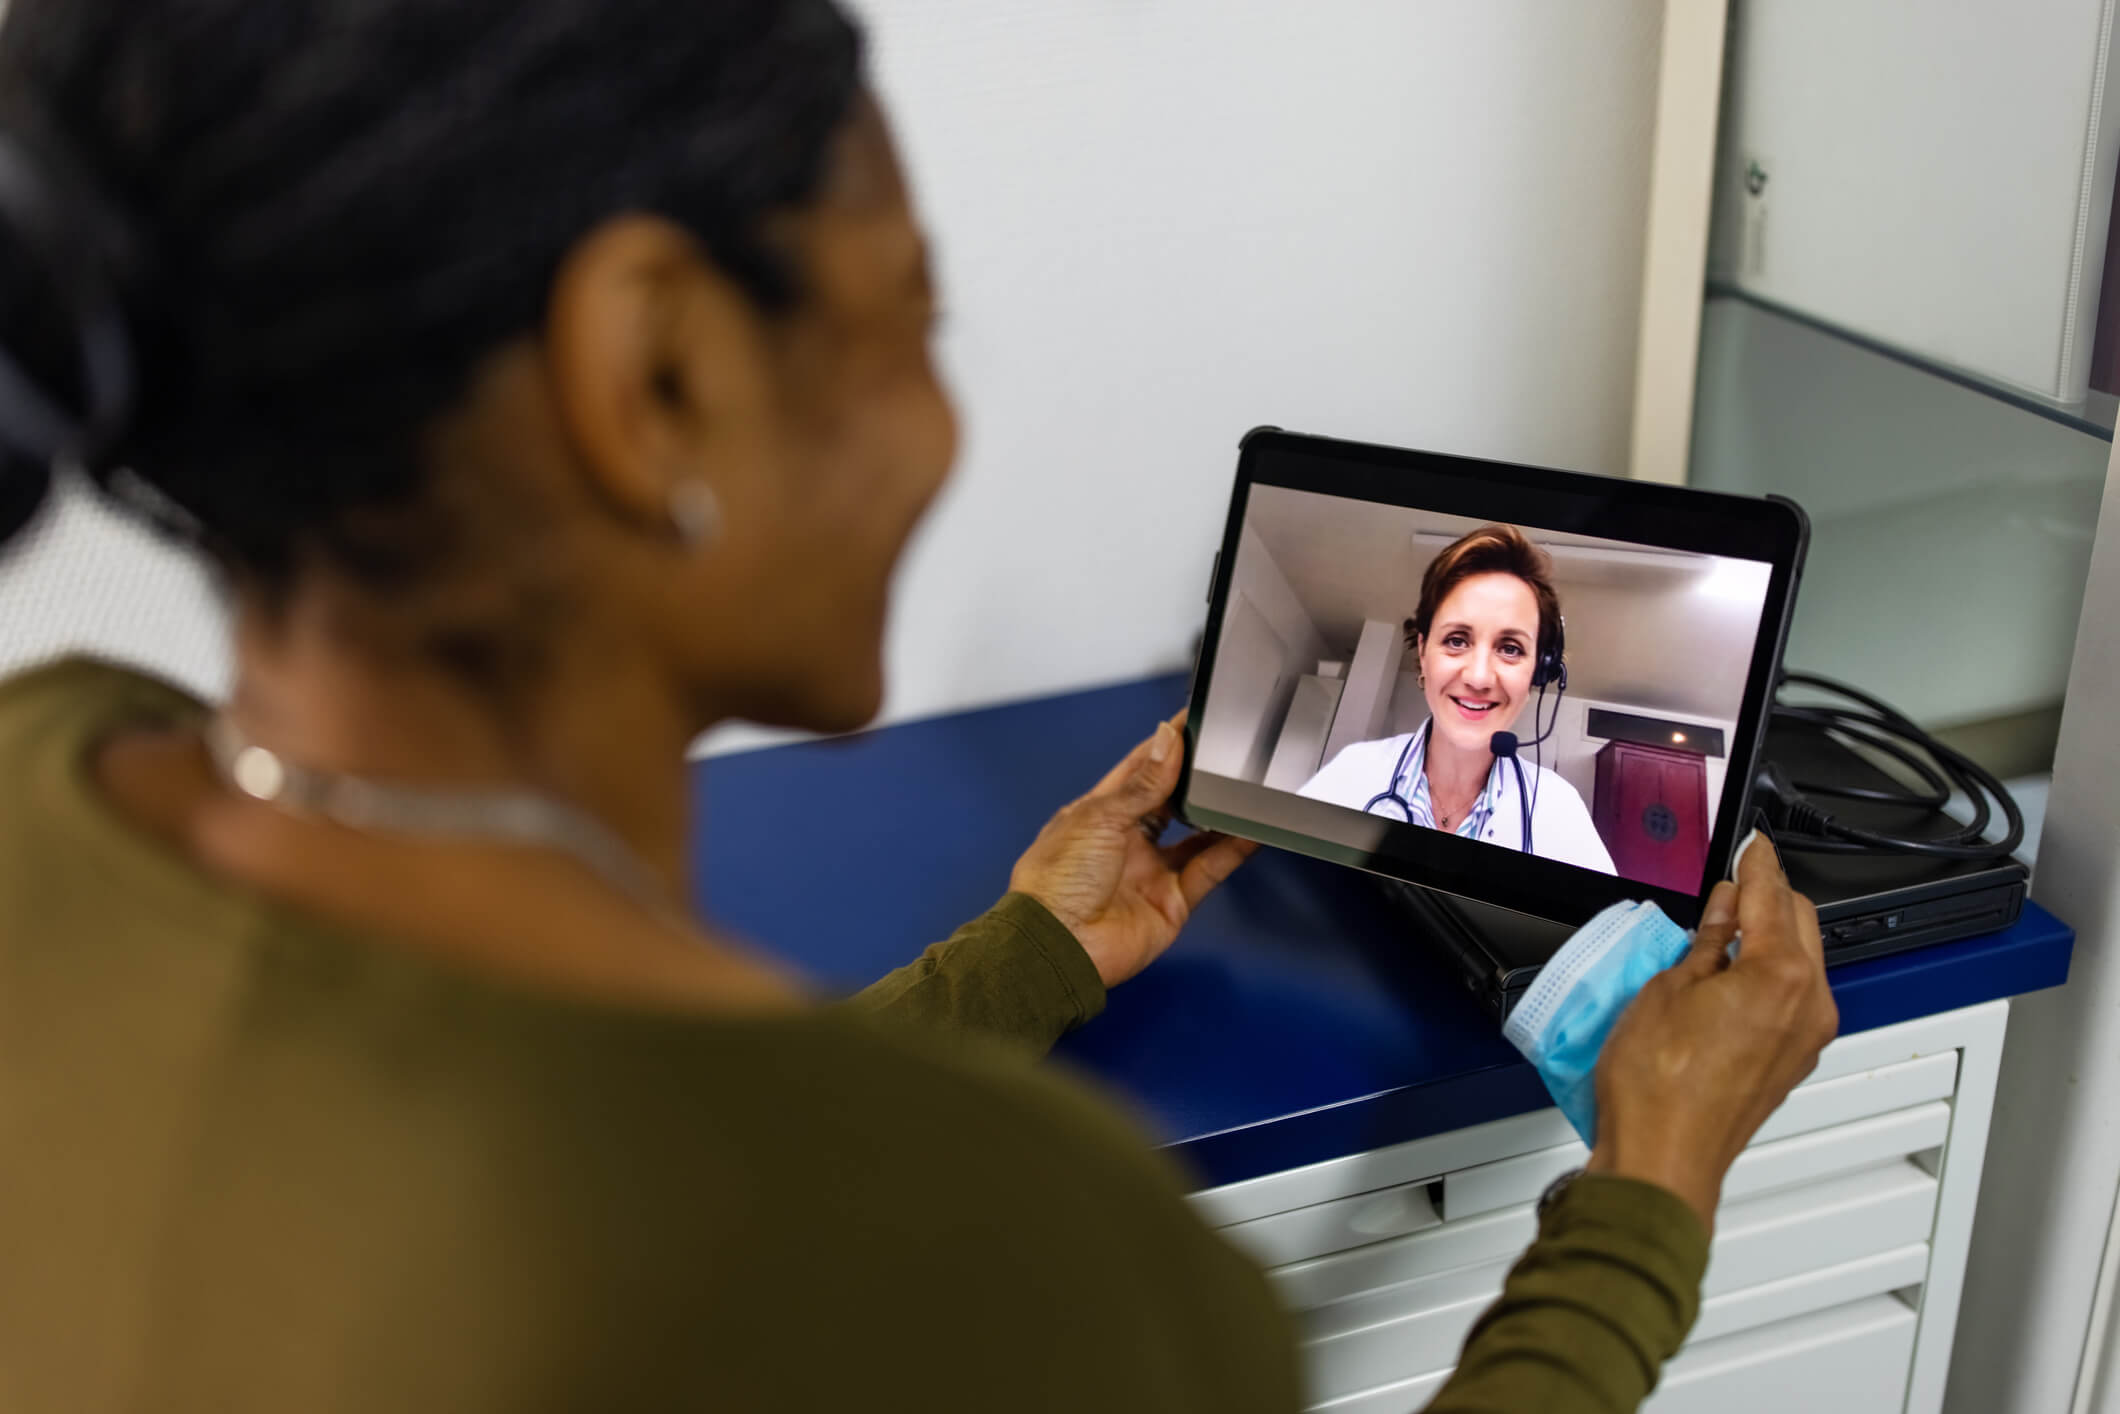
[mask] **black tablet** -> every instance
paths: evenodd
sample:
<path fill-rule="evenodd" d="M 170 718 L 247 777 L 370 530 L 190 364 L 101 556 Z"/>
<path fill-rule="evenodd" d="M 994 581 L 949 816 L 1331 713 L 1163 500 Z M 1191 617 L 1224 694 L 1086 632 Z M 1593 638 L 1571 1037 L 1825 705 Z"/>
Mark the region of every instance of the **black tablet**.
<path fill-rule="evenodd" d="M 1691 927 L 1741 830 L 1808 539 L 1807 520 L 1794 504 L 1261 430 L 1244 438 L 1193 685 L 1178 811 L 1187 822 L 1571 924 L 1620 899 L 1648 898 Z"/>

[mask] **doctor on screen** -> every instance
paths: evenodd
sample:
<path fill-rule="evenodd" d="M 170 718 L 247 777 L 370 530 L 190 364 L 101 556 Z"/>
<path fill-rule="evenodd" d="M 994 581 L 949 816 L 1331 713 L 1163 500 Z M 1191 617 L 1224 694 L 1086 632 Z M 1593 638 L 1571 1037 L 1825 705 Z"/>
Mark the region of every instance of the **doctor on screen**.
<path fill-rule="evenodd" d="M 1548 557 L 1513 526 L 1490 525 L 1466 534 L 1439 554 L 1424 573 L 1419 605 L 1406 625 L 1430 719 L 1412 733 L 1345 746 L 1300 789 L 1298 794 L 1611 874 L 1617 871 L 1581 797 L 1563 777 L 1533 760 L 1535 742 L 1556 720 L 1566 677 L 1560 606 Z M 1525 714 L 1526 706 L 1551 701 L 1545 713 Z"/>

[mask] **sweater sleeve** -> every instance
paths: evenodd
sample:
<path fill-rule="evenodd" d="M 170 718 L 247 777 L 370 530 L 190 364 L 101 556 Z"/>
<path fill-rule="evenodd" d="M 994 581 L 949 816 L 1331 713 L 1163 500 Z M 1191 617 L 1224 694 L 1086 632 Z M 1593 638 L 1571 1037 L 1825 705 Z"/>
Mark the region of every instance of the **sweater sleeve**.
<path fill-rule="evenodd" d="M 1577 1179 L 1544 1216 L 1539 1237 L 1513 1270 L 1498 1301 L 1475 1324 L 1455 1373 L 1427 1408 L 1428 1414 L 1493 1414 L 1529 1410 L 1550 1414 L 1628 1414 L 1655 1388 L 1663 1363 L 1677 1350 L 1696 1318 L 1710 1242 L 1699 1217 L 1673 1194 L 1651 1184 L 1593 1173 Z"/>
<path fill-rule="evenodd" d="M 888 1023 L 919 1028 L 930 1034 L 1000 1040 L 1043 1052 L 1068 1031 L 1102 1011 L 1107 993 L 1094 965 L 1074 935 L 1041 904 L 1027 895 L 1012 892 L 986 913 L 852 998 L 850 1004 Z"/>

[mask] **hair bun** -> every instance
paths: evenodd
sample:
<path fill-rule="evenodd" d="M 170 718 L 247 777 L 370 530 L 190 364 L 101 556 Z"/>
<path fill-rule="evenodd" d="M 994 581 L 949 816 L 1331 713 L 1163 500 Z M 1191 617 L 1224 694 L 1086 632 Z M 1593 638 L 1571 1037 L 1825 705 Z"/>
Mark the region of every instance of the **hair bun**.
<path fill-rule="evenodd" d="M 0 453 L 0 541 L 32 516 L 49 486 L 51 465 L 62 460 L 96 468 L 124 441 L 137 402 L 135 353 L 121 292 L 133 244 L 129 233 L 53 145 L 32 139 L 18 126 L 0 132 L 0 235 L 21 263 L 0 277 Z M 42 467 L 42 475 L 32 475 L 25 466 Z"/>

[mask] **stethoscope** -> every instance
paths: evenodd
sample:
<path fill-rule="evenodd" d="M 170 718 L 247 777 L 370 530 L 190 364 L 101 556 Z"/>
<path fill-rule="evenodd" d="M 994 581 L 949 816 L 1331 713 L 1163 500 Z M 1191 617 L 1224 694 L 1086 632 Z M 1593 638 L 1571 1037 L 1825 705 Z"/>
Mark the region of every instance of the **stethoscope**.
<path fill-rule="evenodd" d="M 1386 789 L 1371 798 L 1363 807 L 1364 813 L 1380 813 L 1378 807 L 1385 805 L 1395 807 L 1402 823 L 1413 824 L 1412 805 L 1403 788 L 1415 749 L 1424 745 L 1433 722 L 1432 717 L 1409 737 L 1402 749 Z M 1524 772 L 1518 753 L 1518 742 L 1514 732 L 1496 732 L 1490 742 L 1490 749 L 1497 758 L 1506 758 L 1515 770 L 1522 820 L 1520 852 L 1535 853 L 1533 838 L 1533 802 L 1527 790 Z M 1541 742 L 1552 732 L 1549 727 L 1535 739 Z M 1543 706 L 1544 688 L 1541 684 L 1539 704 Z M 1534 725 L 1540 719 L 1534 711 Z M 1556 708 L 1555 725 L 1559 719 Z"/>
<path fill-rule="evenodd" d="M 1378 806 L 1387 804 L 1396 808 L 1402 823 L 1413 824 L 1413 812 L 1410 800 L 1402 789 L 1415 748 L 1423 744 L 1432 723 L 1431 719 L 1409 736 L 1400 754 L 1386 789 L 1371 798 L 1363 808 L 1364 813 L 1379 813 Z"/>

